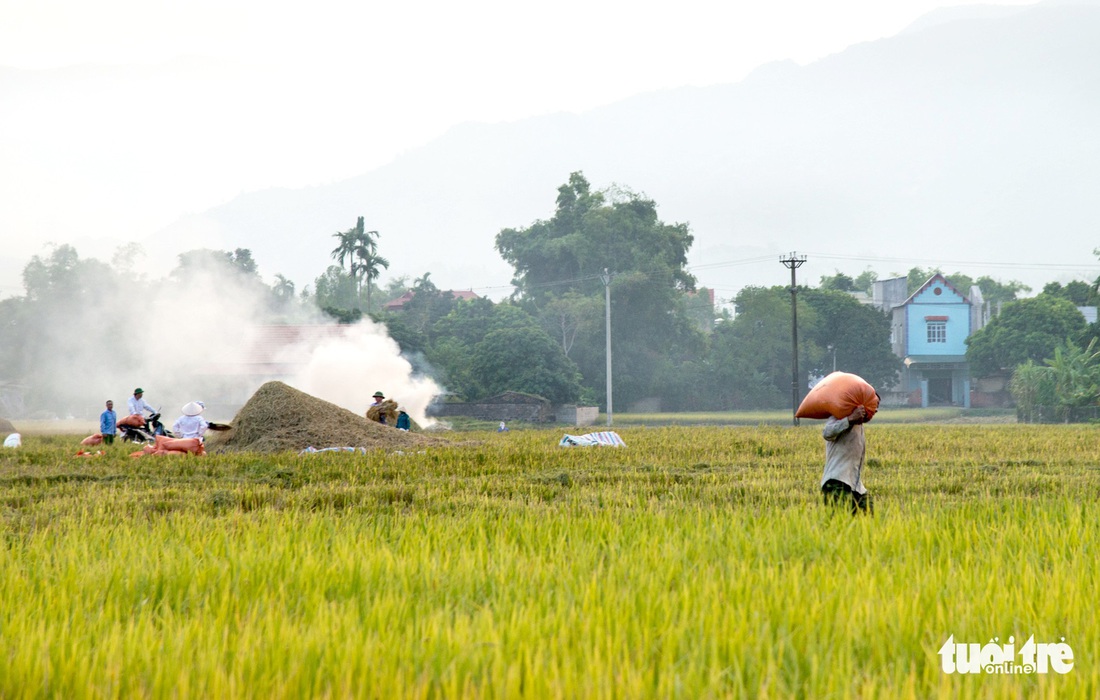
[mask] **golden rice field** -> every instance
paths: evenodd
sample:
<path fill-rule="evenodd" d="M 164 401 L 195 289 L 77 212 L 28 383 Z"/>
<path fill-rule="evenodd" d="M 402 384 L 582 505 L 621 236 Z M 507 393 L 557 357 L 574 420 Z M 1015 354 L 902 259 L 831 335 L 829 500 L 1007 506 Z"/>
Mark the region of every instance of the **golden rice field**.
<path fill-rule="evenodd" d="M 559 431 L 462 434 L 473 443 L 416 453 L 242 455 L 130 459 L 120 444 L 98 459 L 77 458 L 74 436 L 27 436 L 22 448 L 0 450 L 0 698 L 346 698 L 1100 698 L 1100 465 L 1098 428 L 1090 426 L 944 425 L 869 425 L 866 482 L 876 499 L 874 519 L 827 513 L 817 492 L 823 451 L 818 424 L 789 427 L 622 428 L 627 448 L 559 448 Z M 1070 672 L 945 674 L 938 652 L 950 635 L 959 643 L 1062 642 L 1073 649 Z"/>

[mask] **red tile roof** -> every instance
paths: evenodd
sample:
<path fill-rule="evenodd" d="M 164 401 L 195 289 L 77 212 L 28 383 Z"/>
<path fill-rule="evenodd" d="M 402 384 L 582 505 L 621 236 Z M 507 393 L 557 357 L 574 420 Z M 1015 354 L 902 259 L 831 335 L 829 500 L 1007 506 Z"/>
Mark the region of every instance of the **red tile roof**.
<path fill-rule="evenodd" d="M 405 304 L 411 300 L 415 295 L 415 291 L 410 290 L 401 296 L 383 305 L 383 309 L 387 311 L 393 311 L 402 310 Z M 481 297 L 471 290 L 444 290 L 443 294 L 449 293 L 455 298 L 461 300 L 472 300 Z"/>

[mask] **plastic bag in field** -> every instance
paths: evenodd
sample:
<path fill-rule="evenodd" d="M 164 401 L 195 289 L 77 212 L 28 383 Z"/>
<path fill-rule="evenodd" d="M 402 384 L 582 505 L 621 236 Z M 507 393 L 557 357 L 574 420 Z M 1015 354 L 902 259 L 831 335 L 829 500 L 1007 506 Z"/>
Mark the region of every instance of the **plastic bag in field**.
<path fill-rule="evenodd" d="M 18 433 L 11 433 L 4 441 L 4 447 L 16 448 L 21 446 L 21 435 Z"/>
<path fill-rule="evenodd" d="M 838 419 L 848 417 L 857 406 L 864 406 L 868 421 L 876 413 L 879 405 L 879 398 L 873 387 L 865 380 L 857 375 L 843 372 L 833 372 L 816 384 L 801 402 L 795 415 L 800 418 L 823 419 L 831 417 Z"/>
<path fill-rule="evenodd" d="M 612 431 L 604 431 L 577 436 L 565 434 L 559 444 L 559 446 L 621 446 L 626 447 L 625 443 L 619 435 Z"/>
<path fill-rule="evenodd" d="M 299 451 L 298 455 L 325 452 L 358 452 L 362 454 L 367 454 L 367 449 L 364 447 L 358 447 L 358 448 L 349 446 L 337 447 L 316 448 L 312 446 L 307 446 L 307 447 Z"/>

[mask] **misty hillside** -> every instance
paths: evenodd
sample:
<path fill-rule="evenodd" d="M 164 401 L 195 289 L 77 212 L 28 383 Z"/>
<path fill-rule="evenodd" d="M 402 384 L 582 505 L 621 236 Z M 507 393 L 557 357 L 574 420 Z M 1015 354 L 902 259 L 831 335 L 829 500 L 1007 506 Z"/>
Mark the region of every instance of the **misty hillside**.
<path fill-rule="evenodd" d="M 251 247 L 264 272 L 282 274 L 307 285 L 328 265 L 333 232 L 352 227 L 360 214 L 380 235 L 380 253 L 391 260 L 391 271 L 431 275 L 440 288 L 481 288 L 508 283 L 510 271 L 492 248 L 500 228 L 525 226 L 552 213 L 557 187 L 581 169 L 596 188 L 617 183 L 653 197 L 665 222 L 688 222 L 696 238 L 690 259 L 693 265 L 737 260 L 790 251 L 897 259 L 896 272 L 912 257 L 953 261 L 1096 262 L 1090 251 L 1100 243 L 1100 212 L 1095 195 L 1100 189 L 1100 11 L 1099 7 L 1049 4 L 995 16 L 938 19 L 922 29 L 919 23 L 896 37 L 859 45 L 804 67 L 784 62 L 763 67 L 738 84 L 654 92 L 582 114 L 554 114 L 506 124 L 466 124 L 376 170 L 328 187 L 254 192 L 172 228 L 220 226 L 226 247 Z M 730 290 L 747 283 L 783 284 L 783 268 L 773 264 L 713 266 L 696 271 L 703 283 Z M 888 268 L 891 263 L 836 260 L 826 268 Z M 990 269 L 993 276 L 1029 280 L 1025 271 Z M 594 67 L 590 80 L 616 67 Z"/>

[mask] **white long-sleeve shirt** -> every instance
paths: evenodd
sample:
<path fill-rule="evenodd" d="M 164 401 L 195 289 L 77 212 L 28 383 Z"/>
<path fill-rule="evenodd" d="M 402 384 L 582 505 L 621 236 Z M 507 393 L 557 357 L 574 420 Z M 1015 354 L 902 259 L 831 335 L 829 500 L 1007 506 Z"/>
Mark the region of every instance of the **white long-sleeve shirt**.
<path fill-rule="evenodd" d="M 191 416 L 182 415 L 178 418 L 173 426 L 173 431 L 178 437 L 185 438 L 202 438 L 208 427 L 208 422 L 199 415 Z"/>
<path fill-rule="evenodd" d="M 158 412 L 142 398 L 131 396 L 128 400 L 128 410 L 130 415 L 137 414 L 141 414 L 145 411 L 151 414 Z"/>
<path fill-rule="evenodd" d="M 823 429 L 823 436 L 826 441 L 826 459 L 821 485 L 832 478 L 850 486 L 856 494 L 866 494 L 867 490 L 862 482 L 861 476 L 865 453 L 865 440 L 862 424 L 851 425 L 847 418 L 838 419 L 829 417 Z"/>

